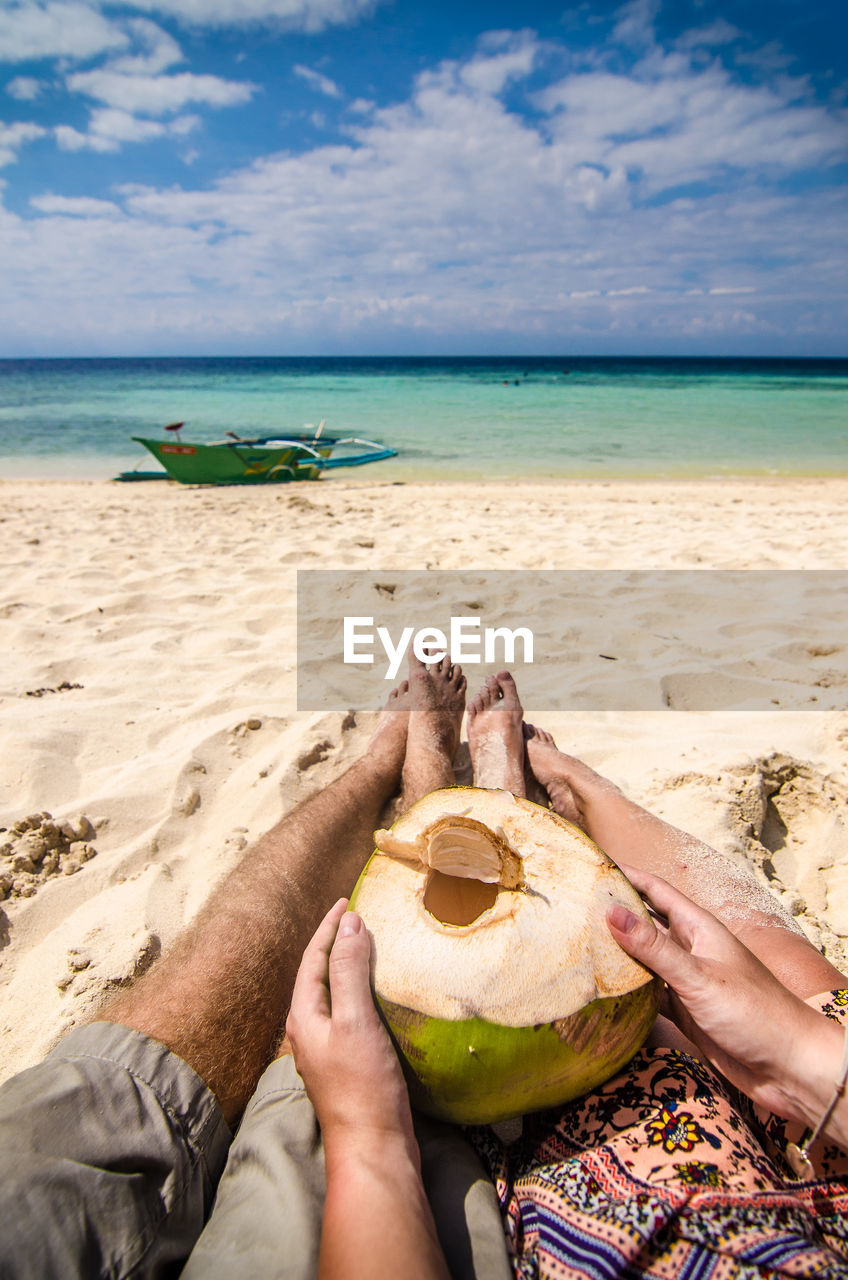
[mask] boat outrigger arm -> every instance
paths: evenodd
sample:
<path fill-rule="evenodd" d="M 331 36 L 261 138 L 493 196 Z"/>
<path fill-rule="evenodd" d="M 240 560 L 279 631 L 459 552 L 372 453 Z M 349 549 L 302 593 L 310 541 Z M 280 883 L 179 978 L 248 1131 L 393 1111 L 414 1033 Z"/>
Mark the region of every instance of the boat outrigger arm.
<path fill-rule="evenodd" d="M 397 450 L 385 446 L 378 442 L 356 437 L 340 437 L 330 436 L 324 437 L 323 444 L 324 448 L 332 445 L 333 449 L 351 446 L 359 446 L 367 448 L 368 452 L 355 455 L 351 457 L 340 457 L 324 456 L 315 446 L 308 443 L 302 438 L 295 437 L 287 438 L 273 436 L 249 439 L 237 437 L 227 440 L 214 442 L 208 447 L 217 447 L 226 446 L 232 448 L 239 446 L 284 448 L 288 447 L 295 448 L 301 453 L 307 455 L 303 460 L 324 470 L 336 468 L 363 465 L 397 456 Z M 146 443 L 137 437 L 133 437 L 137 442 Z"/>

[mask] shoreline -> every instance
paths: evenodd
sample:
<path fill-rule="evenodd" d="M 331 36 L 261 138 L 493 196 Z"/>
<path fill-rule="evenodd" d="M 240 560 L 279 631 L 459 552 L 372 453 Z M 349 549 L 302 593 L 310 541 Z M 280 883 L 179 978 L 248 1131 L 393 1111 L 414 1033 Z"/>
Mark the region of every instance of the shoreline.
<path fill-rule="evenodd" d="M 848 470 L 831 472 L 821 471 L 776 473 L 761 471 L 755 472 L 648 474 L 595 475 L 591 474 L 520 474 L 481 476 L 470 475 L 452 476 L 420 474 L 406 478 L 353 475 L 345 477 L 333 474 L 319 480 L 267 485 L 183 485 L 173 480 L 123 481 L 114 476 L 64 474 L 46 475 L 0 474 L 0 486 L 77 484 L 87 486 L 107 486 L 129 491 L 223 491 L 231 493 L 286 492 L 326 492 L 330 489 L 414 486 L 439 487 L 470 485 L 517 485 L 546 486 L 587 485 L 605 487 L 612 485 L 653 485 L 669 487 L 683 485 L 774 485 L 848 482 Z"/>
<path fill-rule="evenodd" d="M 301 481 L 301 486 L 385 483 L 391 484 L 538 483 L 622 483 L 743 482 L 848 479 L 848 469 L 828 470 L 820 469 L 783 471 L 764 468 L 752 470 L 670 470 L 666 472 L 614 471 L 602 468 L 554 473 L 542 471 L 490 473 L 457 466 L 455 474 L 445 474 L 445 467 L 410 467 L 394 460 L 373 466 L 391 472 L 384 481 L 376 477 L 330 474 L 317 481 Z M 80 471 L 71 466 L 53 471 L 43 469 L 30 472 L 9 470 L 9 458 L 0 458 L 0 483 L 70 483 L 140 485 L 145 487 L 169 485 L 180 488 L 209 488 L 224 487 L 254 491 L 262 487 L 258 485 L 208 486 L 184 486 L 167 479 L 137 482 L 119 480 L 119 474 L 156 469 L 153 465 L 146 469 L 145 459 L 114 458 L 102 468 Z M 273 485 L 274 489 L 291 487 L 287 485 Z"/>

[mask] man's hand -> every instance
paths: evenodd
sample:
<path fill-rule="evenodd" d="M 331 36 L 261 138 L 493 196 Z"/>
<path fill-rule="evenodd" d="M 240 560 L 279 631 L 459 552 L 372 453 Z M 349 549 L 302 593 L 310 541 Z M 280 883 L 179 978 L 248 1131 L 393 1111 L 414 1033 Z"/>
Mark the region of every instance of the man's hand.
<path fill-rule="evenodd" d="M 665 881 L 649 872 L 622 865 L 625 874 L 664 921 L 643 920 L 616 903 L 607 913 L 608 928 L 624 950 L 665 980 L 669 987 L 673 1018 L 681 1029 L 732 1083 L 757 1103 L 778 1114 L 813 1125 L 822 1114 L 838 1075 L 843 1039 L 842 1029 L 793 994 L 721 923 Z"/>
<path fill-rule="evenodd" d="M 370 940 L 360 916 L 346 911 L 347 901 L 342 899 L 330 910 L 305 951 L 297 978 L 286 1029 L 297 1066 L 319 1119 L 326 1146 L 351 1139 L 354 1144 L 401 1136 L 417 1157 L 408 1096 L 400 1065 L 389 1037 L 374 1006 L 369 980 Z"/>

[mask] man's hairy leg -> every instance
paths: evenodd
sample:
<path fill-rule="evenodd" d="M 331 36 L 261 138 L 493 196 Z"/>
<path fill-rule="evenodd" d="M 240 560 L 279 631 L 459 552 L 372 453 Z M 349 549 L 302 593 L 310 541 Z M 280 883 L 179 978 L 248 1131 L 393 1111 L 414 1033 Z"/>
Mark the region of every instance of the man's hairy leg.
<path fill-rule="evenodd" d="M 430 792 L 456 784 L 453 762 L 459 744 L 461 725 L 465 704 L 467 682 L 460 666 L 452 664 L 447 657 L 431 664 L 424 664 L 411 653 L 409 661 L 409 723 L 402 779 L 402 800 L 404 811 Z"/>
<path fill-rule="evenodd" d="M 119 1023 L 158 1039 L 191 1066 L 215 1093 L 228 1124 L 237 1120 L 278 1043 L 302 953 L 324 915 L 338 898 L 349 895 L 373 847 L 373 835 L 382 806 L 399 785 L 405 750 L 408 714 L 407 682 L 392 694 L 364 757 L 325 790 L 301 803 L 247 851 L 239 865 L 227 876 L 171 950 L 135 984 L 112 999 L 97 1015 L 98 1019 Z"/>

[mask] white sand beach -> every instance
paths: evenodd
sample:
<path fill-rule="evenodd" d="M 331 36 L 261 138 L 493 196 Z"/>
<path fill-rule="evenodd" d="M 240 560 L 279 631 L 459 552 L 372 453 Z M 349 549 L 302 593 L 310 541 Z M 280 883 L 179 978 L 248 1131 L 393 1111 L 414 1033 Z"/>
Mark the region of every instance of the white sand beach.
<path fill-rule="evenodd" d="M 164 484 L 10 481 L 0 484 L 0 521 L 4 567 L 0 598 L 4 661 L 0 684 L 0 879 L 0 1076 L 35 1062 L 69 1028 L 90 1016 L 102 995 L 144 969 L 165 948 L 248 844 L 302 797 L 340 773 L 366 744 L 373 715 L 296 711 L 296 569 L 354 569 L 381 574 L 413 569 L 695 569 L 848 570 L 848 479 L 425 484 L 332 480 L 272 489 L 186 489 Z M 531 704 L 526 713 L 637 799 L 725 852 L 750 861 L 837 965 L 848 965 L 848 715 L 838 694 L 838 638 L 817 681 L 831 709 L 558 711 Z M 812 619 L 788 610 L 780 652 L 813 665 L 823 657 Z M 41 812 L 69 825 L 29 863 L 18 821 Z M 760 673 L 767 679 L 778 657 L 764 646 Z"/>

